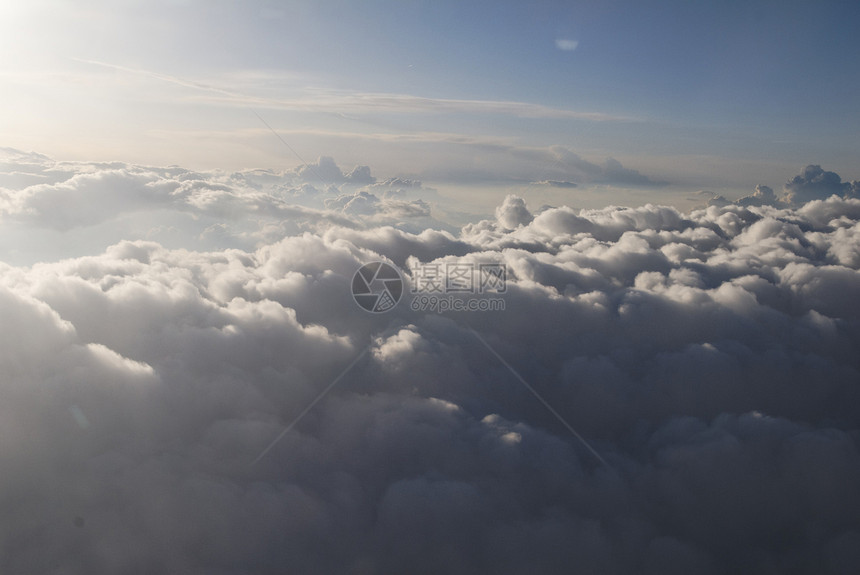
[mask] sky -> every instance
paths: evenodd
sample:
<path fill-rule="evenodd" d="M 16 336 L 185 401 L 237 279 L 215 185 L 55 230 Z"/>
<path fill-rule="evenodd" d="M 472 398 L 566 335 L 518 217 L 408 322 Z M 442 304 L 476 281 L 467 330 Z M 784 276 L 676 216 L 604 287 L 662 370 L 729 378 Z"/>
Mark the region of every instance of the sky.
<path fill-rule="evenodd" d="M 847 3 L 493 2 L 44 2 L 0 3 L 0 553 L 0 573 L 350 574 L 852 574 L 860 571 L 860 178 L 854 161 L 858 140 L 856 8 Z"/>
<path fill-rule="evenodd" d="M 156 165 L 176 164 L 197 169 L 292 168 L 327 154 L 343 165 L 371 165 L 382 175 L 419 178 L 451 193 L 468 189 L 488 207 L 514 191 L 556 205 L 563 201 L 585 207 L 658 201 L 689 208 L 689 191 L 708 190 L 737 199 L 760 184 L 778 187 L 807 164 L 817 164 L 855 180 L 860 110 L 856 58 L 860 44 L 852 29 L 859 10 L 853 2 L 445 2 L 207 2 L 188 0 L 5 3 L 0 10 L 3 106 L 0 122 L 6 145 L 66 160 L 113 160 Z M 585 176 L 563 157 L 568 153 L 602 166 L 610 157 L 638 175 Z M 582 188 L 562 195 L 531 184 L 545 180 L 572 181 Z M 287 142 L 279 142 L 266 123 Z"/>

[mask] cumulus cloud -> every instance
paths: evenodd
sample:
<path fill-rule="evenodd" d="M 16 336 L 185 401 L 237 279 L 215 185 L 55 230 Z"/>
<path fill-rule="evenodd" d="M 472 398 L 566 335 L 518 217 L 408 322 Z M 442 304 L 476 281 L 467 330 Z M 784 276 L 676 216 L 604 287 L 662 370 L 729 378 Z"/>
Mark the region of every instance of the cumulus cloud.
<path fill-rule="evenodd" d="M 733 203 L 740 206 L 775 206 L 780 207 L 799 206 L 814 200 L 823 200 L 833 196 L 848 198 L 860 198 L 860 181 L 843 182 L 840 176 L 833 172 L 823 170 L 819 165 L 807 165 L 802 172 L 789 180 L 783 187 L 783 196 L 778 198 L 773 189 L 765 185 L 757 185 L 753 194 L 731 202 L 723 196 L 705 192 L 705 196 L 709 194 L 708 205 L 721 206 Z"/>
<path fill-rule="evenodd" d="M 371 175 L 370 166 L 357 166 L 345 175 L 333 158 L 328 156 L 322 156 L 315 162 L 301 165 L 291 172 L 297 177 L 305 181 L 328 185 L 339 184 L 346 182 L 357 184 L 373 184 L 377 179 Z"/>
<path fill-rule="evenodd" d="M 853 197 L 857 197 L 860 190 L 860 182 L 842 182 L 841 177 L 836 173 L 824 170 L 818 165 L 807 165 L 802 172 L 787 182 L 784 187 L 786 201 L 792 204 L 799 204 L 818 199 L 826 199 L 832 195 Z"/>
<path fill-rule="evenodd" d="M 737 201 L 737 205 L 746 206 L 776 205 L 779 201 L 772 188 L 764 185 L 757 185 L 753 194 L 742 198 Z"/>
<path fill-rule="evenodd" d="M 357 166 L 346 174 L 330 156 L 288 171 L 250 170 L 230 173 L 193 171 L 173 166 L 165 168 L 121 163 L 57 162 L 43 155 L 7 149 L 0 150 L 0 217 L 6 222 L 7 245 L 18 243 L 15 253 L 29 254 L 30 261 L 51 252 L 21 238 L 32 236 L 32 228 L 52 230 L 65 240 L 70 236 L 98 238 L 109 237 L 114 241 L 131 238 L 154 239 L 177 246 L 201 249 L 237 247 L 247 249 L 306 230 L 318 231 L 332 225 L 358 228 L 388 225 L 415 232 L 431 227 L 453 231 L 457 229 L 433 217 L 440 198 L 436 191 L 417 180 L 391 178 L 378 182 L 367 166 Z"/>
<path fill-rule="evenodd" d="M 497 208 L 496 213 L 496 217 L 499 225 L 508 230 L 529 224 L 533 219 L 532 215 L 521 198 L 512 195 L 507 197 L 502 205 Z"/>
<path fill-rule="evenodd" d="M 2 572 L 365 573 L 775 572 L 850 573 L 860 568 L 856 549 L 860 536 L 860 358 L 860 270 L 860 199 L 830 196 L 797 206 L 762 204 L 712 206 L 685 214 L 666 206 L 531 209 L 521 197 L 509 196 L 490 218 L 455 231 L 407 229 L 384 222 L 425 209 L 414 197 L 385 196 L 387 190 L 412 190 L 405 182 L 317 191 L 330 207 L 302 211 L 283 198 L 306 182 L 268 172 L 206 177 L 176 168 L 92 167 L 125 183 L 85 178 L 82 166 L 64 166 L 72 175 L 4 190 L 5 216 L 45 225 L 64 221 L 40 195 L 104 198 L 115 183 L 144 205 L 233 227 L 256 208 L 298 219 L 328 216 L 327 226 L 284 228 L 246 248 L 208 249 L 134 239 L 82 256 L 0 268 L 0 393 L 0 507 L 2 511 Z M 419 267 L 430 265 L 447 277 L 457 265 L 504 264 L 504 311 L 431 313 L 413 309 Z M 353 274 L 364 263 L 381 260 L 400 266 L 405 283 L 403 301 L 387 314 L 368 314 L 351 300 Z M 601 455 L 604 465 L 475 336 L 475 332 Z M 71 213 L 65 223 L 103 218 L 111 204 Z M 44 159 L 34 156 L 32 174 L 45 173 Z"/>

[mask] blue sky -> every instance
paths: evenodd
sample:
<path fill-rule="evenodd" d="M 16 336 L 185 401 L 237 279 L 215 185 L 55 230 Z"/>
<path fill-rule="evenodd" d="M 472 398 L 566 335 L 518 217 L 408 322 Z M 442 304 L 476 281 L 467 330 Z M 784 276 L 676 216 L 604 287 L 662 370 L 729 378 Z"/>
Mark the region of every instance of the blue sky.
<path fill-rule="evenodd" d="M 848 179 L 857 179 L 856 150 L 860 148 L 860 78 L 856 73 L 860 42 L 853 32 L 860 20 L 856 3 L 746 2 L 202 2 L 197 0 L 93 2 L 38 2 L 0 7 L 1 86 L 6 104 L 0 112 L 4 145 L 43 152 L 61 159 L 116 160 L 206 168 L 287 168 L 326 154 L 345 166 L 368 164 L 378 176 L 415 176 L 448 190 L 464 185 L 521 187 L 542 180 L 574 181 L 580 187 L 572 203 L 665 201 L 676 203 L 701 188 L 738 196 L 760 183 L 777 188 L 806 164 L 818 163 Z M 617 178 L 582 172 L 583 165 L 604 166 L 609 157 L 643 177 Z M 256 110 L 297 152 L 288 151 L 253 114 Z M 599 188 L 603 192 L 598 201 L 580 195 Z"/>

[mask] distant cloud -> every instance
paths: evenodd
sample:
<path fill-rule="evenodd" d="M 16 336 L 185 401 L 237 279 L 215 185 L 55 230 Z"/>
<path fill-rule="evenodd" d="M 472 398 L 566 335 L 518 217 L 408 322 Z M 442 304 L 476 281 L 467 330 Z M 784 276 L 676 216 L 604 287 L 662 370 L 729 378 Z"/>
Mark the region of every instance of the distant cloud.
<path fill-rule="evenodd" d="M 860 182 L 843 182 L 840 176 L 833 172 L 823 170 L 819 165 L 808 165 L 803 169 L 802 173 L 794 177 L 784 185 L 785 201 L 791 204 L 798 205 L 815 199 L 825 199 L 832 195 L 857 197 L 860 190 Z"/>
<path fill-rule="evenodd" d="M 563 188 L 574 188 L 578 186 L 575 182 L 555 180 L 540 180 L 542 181 L 533 182 L 534 185 L 544 185 L 552 187 Z"/>
<path fill-rule="evenodd" d="M 429 226 L 448 229 L 444 223 L 432 219 L 430 202 L 439 201 L 438 194 L 418 181 L 393 178 L 378 183 L 368 166 L 356 166 L 346 174 L 331 157 L 323 156 L 315 161 L 281 173 L 265 170 L 251 170 L 227 174 L 189 171 L 178 167 L 159 168 L 120 163 L 56 162 L 48 157 L 8 150 L 0 152 L 0 216 L 6 220 L 65 233 L 74 230 L 108 225 L 124 218 L 146 220 L 158 213 L 170 214 L 170 225 L 155 233 L 155 238 L 170 229 L 178 231 L 187 243 L 195 236 L 201 243 L 197 247 L 253 246 L 258 241 L 273 234 L 296 233 L 300 226 L 317 228 L 333 225 L 348 227 L 376 226 L 389 224 L 416 231 Z M 129 233 L 123 224 L 114 233 Z"/>
<path fill-rule="evenodd" d="M 665 186 L 666 182 L 653 179 L 634 169 L 625 167 L 617 159 L 610 157 L 606 158 L 602 164 L 589 161 L 583 158 L 568 148 L 561 146 L 554 146 L 549 149 L 554 161 L 554 165 L 578 171 L 587 181 L 594 183 L 640 186 Z"/>
<path fill-rule="evenodd" d="M 528 210 L 524 201 L 520 198 L 515 196 L 509 195 L 505 200 L 501 206 L 496 209 L 496 219 L 500 226 L 504 229 L 512 230 L 522 226 L 528 225 L 533 220 L 533 216 Z"/>
<path fill-rule="evenodd" d="M 749 196 L 742 198 L 736 202 L 739 205 L 761 206 L 766 205 L 778 205 L 779 200 L 771 187 L 764 185 L 757 185 L 753 194 Z"/>
<path fill-rule="evenodd" d="M 647 186 L 659 186 L 666 185 L 666 182 L 656 181 L 634 169 L 624 167 L 619 161 L 610 157 L 605 160 L 603 167 L 603 178 L 606 182 L 613 183 L 634 185 Z"/>
<path fill-rule="evenodd" d="M 764 185 L 757 185 L 753 194 L 741 198 L 733 202 L 720 195 L 712 194 L 708 192 L 700 192 L 705 195 L 710 194 L 709 205 L 720 206 L 731 204 L 742 206 L 773 206 L 778 207 L 801 206 L 810 201 L 826 199 L 833 196 L 848 198 L 860 198 L 860 181 L 843 182 L 840 176 L 834 172 L 824 170 L 818 165 L 810 165 L 806 166 L 799 175 L 794 176 L 783 187 L 783 196 L 779 198 L 771 187 Z"/>
<path fill-rule="evenodd" d="M 558 49 L 564 51 L 573 51 L 577 48 L 579 43 L 577 40 L 567 39 L 556 39 L 555 44 Z"/>
<path fill-rule="evenodd" d="M 270 98 L 246 94 L 237 90 L 224 88 L 211 81 L 199 81 L 171 75 L 91 60 L 80 60 L 85 63 L 118 71 L 142 76 L 198 92 L 196 99 L 213 104 L 271 109 L 313 111 L 336 113 L 466 113 L 507 115 L 515 117 L 573 119 L 596 121 L 632 121 L 632 117 L 603 112 L 566 109 L 519 101 L 464 99 L 428 97 L 411 94 L 313 88 L 302 88 L 298 96 L 281 98 Z M 573 48 L 560 48 L 568 51 Z"/>

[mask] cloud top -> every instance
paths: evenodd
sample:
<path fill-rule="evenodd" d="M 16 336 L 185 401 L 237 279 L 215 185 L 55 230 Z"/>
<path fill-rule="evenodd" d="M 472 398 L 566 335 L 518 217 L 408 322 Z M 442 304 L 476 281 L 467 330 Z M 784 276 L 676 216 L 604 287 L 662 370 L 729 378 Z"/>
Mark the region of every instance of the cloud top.
<path fill-rule="evenodd" d="M 154 572 L 454 573 L 589 572 L 855 572 L 860 528 L 860 390 L 860 304 L 860 200 L 845 193 L 796 205 L 773 202 L 773 190 L 758 188 L 759 203 L 716 205 L 685 213 L 666 206 L 537 209 L 522 198 L 509 195 L 489 218 L 452 231 L 400 222 L 429 222 L 419 183 L 402 180 L 371 181 L 370 170 L 353 170 L 356 180 L 328 190 L 300 174 L 244 173 L 207 176 L 178 168 L 50 165 L 34 156 L 15 159 L 43 181 L 3 189 L 4 217 L 72 236 L 146 206 L 164 218 L 187 218 L 233 242 L 254 227 L 242 224 L 252 213 L 266 214 L 247 247 L 170 246 L 161 240 L 124 240 L 84 256 L 0 269 L 0 422 L 2 571 L 116 573 L 145 567 Z M 421 313 L 408 306 L 419 266 L 434 264 L 443 276 L 460 264 L 503 263 L 507 271 L 504 312 Z M 361 264 L 384 260 L 400 267 L 406 284 L 403 301 L 387 314 L 368 315 L 350 297 L 351 278 Z M 473 329 L 595 448 L 607 465 L 594 458 L 477 338 Z M 804 171 L 795 192 L 840 183 L 816 171 Z M 337 175 L 326 159 L 315 165 Z M 255 457 L 284 434 L 255 465 Z"/>
<path fill-rule="evenodd" d="M 715 195 L 709 199 L 710 205 L 725 205 L 732 203 L 742 206 L 761 206 L 798 207 L 815 200 L 822 200 L 834 196 L 848 198 L 860 198 L 860 181 L 843 182 L 840 176 L 834 172 L 824 170 L 818 165 L 809 164 L 805 167 L 801 173 L 791 178 L 783 187 L 783 196 L 778 198 L 773 189 L 765 185 L 757 185 L 753 194 L 739 199 L 734 202 L 730 202 L 724 197 Z"/>

